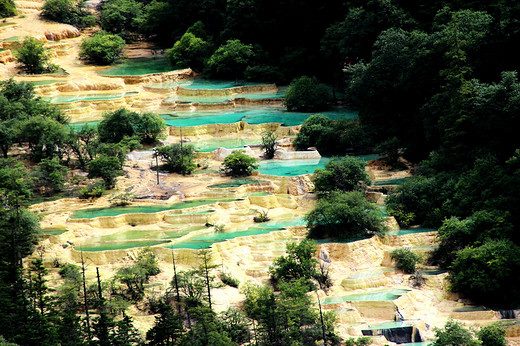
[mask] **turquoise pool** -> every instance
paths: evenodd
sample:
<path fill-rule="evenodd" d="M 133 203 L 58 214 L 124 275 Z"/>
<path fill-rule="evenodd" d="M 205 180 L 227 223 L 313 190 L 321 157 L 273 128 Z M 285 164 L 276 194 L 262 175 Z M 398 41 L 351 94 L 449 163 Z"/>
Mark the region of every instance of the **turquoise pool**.
<path fill-rule="evenodd" d="M 236 138 L 210 138 L 212 139 L 198 140 L 189 143 L 194 145 L 196 151 L 203 152 L 210 152 L 215 150 L 219 147 L 228 148 L 228 149 L 241 148 L 247 145 L 257 145 L 262 143 L 261 138 L 246 139 Z"/>
<path fill-rule="evenodd" d="M 148 58 L 132 58 L 128 59 L 105 70 L 99 73 L 100 75 L 111 76 L 132 76 L 149 74 L 154 73 L 160 73 L 169 72 L 175 70 L 176 68 L 171 66 L 171 65 L 167 59 L 163 57 L 153 57 Z"/>
<path fill-rule="evenodd" d="M 406 289 L 385 289 L 387 290 L 372 291 L 374 292 L 352 294 L 339 297 L 329 297 L 324 300 L 322 304 L 336 304 L 348 301 L 379 301 L 394 300 L 398 298 L 410 290 Z"/>
<path fill-rule="evenodd" d="M 107 100 L 120 98 L 126 96 L 131 96 L 138 95 L 140 92 L 125 92 L 127 93 L 105 94 L 94 94 L 72 95 L 65 95 L 57 96 L 50 98 L 44 98 L 51 103 L 57 104 L 68 103 L 79 101 Z"/>
<path fill-rule="evenodd" d="M 201 77 L 197 77 L 192 79 L 185 79 L 180 81 L 170 82 L 166 82 L 149 84 L 148 87 L 157 88 L 170 88 L 178 86 L 185 88 L 192 89 L 224 89 L 248 85 L 259 85 L 260 83 L 251 82 L 220 80 L 215 80 L 205 79 Z"/>

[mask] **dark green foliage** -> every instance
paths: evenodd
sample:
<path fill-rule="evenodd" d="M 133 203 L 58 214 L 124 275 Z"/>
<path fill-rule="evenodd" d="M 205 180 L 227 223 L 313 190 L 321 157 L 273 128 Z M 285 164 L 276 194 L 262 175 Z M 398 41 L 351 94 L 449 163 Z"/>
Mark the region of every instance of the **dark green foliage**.
<path fill-rule="evenodd" d="M 102 181 L 98 181 L 93 183 L 92 183 L 85 187 L 80 189 L 78 194 L 80 198 L 88 199 L 93 198 L 101 197 L 103 194 L 105 190 L 105 183 Z"/>
<path fill-rule="evenodd" d="M 2 196 L 2 202 L 4 203 L 17 205 L 18 204 L 23 204 L 31 197 L 32 193 L 33 182 L 28 172 L 21 162 L 10 159 L 0 158 L 0 193 Z"/>
<path fill-rule="evenodd" d="M 373 341 L 369 338 L 371 337 L 358 337 L 357 339 L 351 338 L 345 340 L 345 346 L 367 346 L 371 344 L 372 342 Z"/>
<path fill-rule="evenodd" d="M 520 267 L 520 247 L 509 240 L 497 240 L 493 241 L 489 241 L 478 247 L 469 247 L 459 251 L 451 267 L 451 271 L 448 278 L 451 283 L 451 289 L 458 292 L 478 303 L 486 303 L 495 304 L 503 306 L 514 306 L 519 303 L 520 291 L 520 278 L 513 273 L 519 273 Z"/>
<path fill-rule="evenodd" d="M 119 108 L 117 110 L 103 114 L 103 119 L 98 126 L 99 140 L 102 142 L 117 143 L 123 140 L 125 136 L 129 137 L 138 136 L 141 142 L 148 143 L 152 143 L 163 137 L 163 132 L 166 128 L 165 121 L 156 114 L 148 112 L 141 113 L 130 111 L 125 108 Z"/>
<path fill-rule="evenodd" d="M 477 334 L 478 338 L 482 343 L 482 345 L 487 346 L 507 346 L 507 342 L 505 336 L 505 329 L 495 325 L 490 325 L 480 329 Z"/>
<path fill-rule="evenodd" d="M 74 283 L 80 283 L 82 279 L 81 277 L 80 268 L 78 265 L 72 264 L 66 264 L 59 270 L 59 274 L 63 279 L 68 280 Z"/>
<path fill-rule="evenodd" d="M 314 112 L 326 109 L 328 108 L 331 98 L 330 93 L 326 85 L 320 84 L 316 77 L 312 77 L 302 76 L 292 81 L 285 95 L 285 103 L 287 107 L 287 110 L 291 111 Z"/>
<path fill-rule="evenodd" d="M 219 277 L 224 284 L 232 287 L 236 288 L 240 285 L 240 281 L 231 275 L 225 272 L 221 272 L 223 273 L 220 273 Z"/>
<path fill-rule="evenodd" d="M 416 270 L 416 264 L 420 261 L 421 257 L 407 248 L 402 248 L 394 250 L 391 254 L 391 258 L 396 262 L 396 268 L 403 271 L 405 273 L 409 274 L 413 274 Z"/>
<path fill-rule="evenodd" d="M 287 83 L 283 74 L 278 67 L 269 65 L 257 65 L 253 66 L 248 66 L 244 72 L 244 79 L 248 81 L 257 82 L 274 83 L 283 84 Z"/>
<path fill-rule="evenodd" d="M 480 344 L 477 340 L 474 339 L 472 334 L 469 330 L 465 329 L 461 323 L 449 320 L 445 325 L 443 329 L 437 329 L 435 333 L 437 339 L 430 345 L 435 346 L 450 346 L 454 345 L 467 346 L 476 346 Z"/>
<path fill-rule="evenodd" d="M 262 135 L 262 142 L 261 149 L 266 151 L 265 152 L 264 157 L 267 159 L 272 159 L 276 150 L 277 146 L 277 141 L 278 137 L 277 137 L 276 133 L 273 132 L 269 130 L 265 130 L 267 131 L 262 132 L 261 137 Z"/>
<path fill-rule="evenodd" d="M 145 334 L 149 345 L 173 345 L 178 344 L 184 332 L 184 329 L 181 316 L 177 315 L 172 307 L 161 303 L 159 310 L 159 316 L 155 316 L 155 325 Z"/>
<path fill-rule="evenodd" d="M 50 58 L 49 57 L 47 51 L 44 47 L 44 43 L 40 42 L 34 38 L 29 36 L 24 39 L 22 46 L 16 51 L 15 55 L 18 62 L 22 64 L 24 71 L 29 74 L 39 74 L 53 72 L 57 67 L 49 63 Z"/>
<path fill-rule="evenodd" d="M 16 7 L 13 1 L 11 0 L 1 0 L 0 3 L 0 18 L 11 17 L 16 15 L 17 14 Z"/>
<path fill-rule="evenodd" d="M 194 35 L 192 32 L 186 32 L 181 38 L 181 39 L 174 44 L 174 46 L 166 51 L 166 57 L 173 66 L 185 67 L 189 67 L 196 71 L 201 71 L 203 68 L 206 61 L 209 57 L 211 53 L 211 45 L 203 39 Z"/>
<path fill-rule="evenodd" d="M 251 333 L 249 328 L 250 322 L 243 312 L 234 308 L 230 308 L 219 315 L 222 326 L 223 331 L 226 332 L 229 337 L 234 343 L 238 344 L 242 344 L 251 341 Z"/>
<path fill-rule="evenodd" d="M 132 0 L 113 0 L 102 3 L 100 14 L 100 21 L 101 27 L 104 31 L 115 34 L 118 34 L 124 37 L 129 33 L 139 31 L 139 25 L 142 19 L 143 11 L 143 3 Z"/>
<path fill-rule="evenodd" d="M 240 40 L 234 39 L 236 40 L 229 40 L 223 45 L 218 48 L 208 60 L 204 71 L 207 76 L 214 78 L 230 78 L 237 79 L 243 77 L 243 74 L 248 65 L 252 65 L 255 54 L 252 45 L 243 44 Z"/>
<path fill-rule="evenodd" d="M 310 238 L 326 238 L 349 239 L 370 236 L 377 234 L 382 234 L 385 228 L 375 206 L 367 201 L 362 193 L 358 192 L 345 192 L 334 191 L 319 200 L 314 210 L 305 216 Z"/>
<path fill-rule="evenodd" d="M 177 173 L 186 174 L 191 174 L 195 170 L 196 166 L 194 162 L 195 156 L 194 145 L 175 143 L 166 146 L 162 146 L 157 148 L 155 155 L 159 156 L 165 162 L 164 166 L 168 171 Z"/>
<path fill-rule="evenodd" d="M 148 248 L 144 248 L 139 254 L 135 264 L 119 269 L 115 277 L 115 280 L 120 282 L 125 285 L 125 287 L 122 292 L 125 297 L 132 301 L 139 301 L 144 297 L 145 285 L 149 280 L 150 276 L 156 276 L 160 271 L 157 264 L 157 259 L 153 252 Z"/>
<path fill-rule="evenodd" d="M 36 170 L 33 171 L 33 175 L 34 175 L 36 179 L 35 186 L 42 190 L 46 193 L 59 192 L 63 190 L 66 182 L 66 178 L 69 172 L 69 168 L 62 166 L 57 158 L 51 159 L 43 159 L 39 164 Z"/>
<path fill-rule="evenodd" d="M 298 244 L 296 243 L 287 243 L 287 255 L 279 257 L 275 260 L 270 268 L 271 278 L 276 282 L 280 281 L 289 282 L 293 280 L 300 280 L 301 283 L 306 283 L 309 291 L 315 287 L 311 280 L 317 278 L 319 274 L 317 269 L 318 261 L 315 257 L 317 251 L 317 247 L 314 241 L 305 239 Z"/>
<path fill-rule="evenodd" d="M 371 145 L 371 141 L 357 120 L 345 120 L 333 121 L 323 115 L 315 114 L 305 120 L 301 127 L 300 131 L 293 143 L 298 150 L 305 150 L 310 147 L 316 147 L 319 152 L 323 155 L 344 155 L 348 152 L 363 153 L 368 152 Z"/>
<path fill-rule="evenodd" d="M 79 54 L 81 59 L 85 60 L 90 63 L 100 65 L 107 65 L 115 63 L 122 58 L 123 49 L 125 45 L 125 41 L 120 36 L 108 33 L 104 31 L 98 31 L 93 37 L 83 40 L 81 44 L 81 49 Z"/>
<path fill-rule="evenodd" d="M 225 158 L 222 164 L 222 170 L 228 175 L 235 176 L 247 176 L 252 174 L 252 171 L 258 168 L 258 159 L 249 156 L 242 150 L 236 150 Z"/>
<path fill-rule="evenodd" d="M 64 124 L 56 120 L 49 117 L 32 116 L 32 117 L 19 122 L 19 140 L 28 144 L 31 158 L 33 161 L 38 162 L 45 158 L 50 159 L 56 157 L 60 158 L 62 155 L 60 148 L 64 146 L 67 138 L 68 131 Z"/>
<path fill-rule="evenodd" d="M 366 185 L 370 185 L 371 183 L 369 176 L 365 170 L 366 164 L 363 160 L 354 157 L 346 156 L 342 158 L 333 158 L 325 165 L 325 169 L 318 168 L 314 173 L 313 180 L 315 187 L 315 192 L 317 192 L 319 197 L 321 197 L 332 191 L 338 190 L 340 191 L 347 192 L 356 190 L 360 191 L 364 191 Z"/>
<path fill-rule="evenodd" d="M 102 179 L 105 183 L 105 187 L 109 189 L 113 188 L 115 184 L 115 178 L 123 174 L 120 165 L 120 161 L 117 157 L 104 155 L 100 155 L 100 156 L 90 162 L 88 168 L 89 178 L 94 178 L 98 177 Z"/>
<path fill-rule="evenodd" d="M 96 17 L 83 8 L 83 3 L 75 0 L 46 0 L 44 6 L 43 4 L 41 15 L 46 18 L 57 22 L 69 24 L 81 28 L 89 27 L 95 25 L 97 21 Z"/>

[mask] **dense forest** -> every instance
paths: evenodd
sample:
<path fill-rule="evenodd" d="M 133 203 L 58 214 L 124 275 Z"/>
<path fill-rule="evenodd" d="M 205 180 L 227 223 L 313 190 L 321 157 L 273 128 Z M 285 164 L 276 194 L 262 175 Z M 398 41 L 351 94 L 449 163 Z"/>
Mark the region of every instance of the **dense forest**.
<path fill-rule="evenodd" d="M 407 1 L 401 0 L 333 1 L 177 0 L 102 0 L 97 18 L 73 0 L 46 0 L 42 16 L 83 28 L 99 24 L 109 35 L 118 35 L 127 42 L 147 39 L 167 48 L 166 55 L 176 67 L 189 67 L 211 78 L 241 79 L 286 84 L 301 76 L 311 76 L 340 92 L 334 101 L 359 111 L 359 121 L 332 121 L 320 115 L 308 118 L 294 144 L 300 148 L 315 146 L 324 154 L 343 155 L 348 152 L 365 152 L 376 148 L 404 159 L 414 167 L 414 176 L 388 194 L 387 208 L 401 226 L 418 225 L 438 228 L 439 247 L 428 260 L 448 270 L 451 289 L 474 302 L 502 310 L 520 306 L 520 142 L 516 133 L 520 126 L 520 82 L 518 78 L 520 31 L 520 4 L 516 1 Z M 50 291 L 45 280 L 46 269 L 37 258 L 25 269 L 22 260 L 35 251 L 39 229 L 37 217 L 26 209 L 34 192 L 45 195 L 61 192 L 70 165 L 102 180 L 82 188 L 81 195 L 91 198 L 112 187 L 123 166 L 126 152 L 157 140 L 165 125 L 157 116 L 120 110 L 107 114 L 98 128 L 71 129 L 60 111 L 37 97 L 30 85 L 4 81 L 0 93 L 0 205 L 0 344 L 11 342 L 23 345 L 133 345 L 141 342 L 124 307 L 142 302 L 146 280 L 157 274 L 156 257 L 144 250 L 131 267 L 122 268 L 113 280 L 85 287 L 81 267 L 64 263 L 59 271 L 64 285 L 56 292 Z M 307 292 L 328 283 L 316 270 L 312 255 L 316 250 L 309 241 L 288 248 L 289 255 L 275 261 L 272 275 L 277 293 L 269 286 L 246 290 L 245 312 L 230 310 L 218 316 L 211 308 L 212 270 L 204 251 L 199 269 L 174 275 L 169 296 L 147 300 L 147 310 L 157 314 L 155 325 L 146 335 L 149 345 L 231 345 L 251 341 L 262 345 L 311 344 L 322 339 L 339 344 L 330 316 L 320 316 L 313 310 Z M 359 190 L 346 197 L 336 190 L 356 190 L 358 182 L 368 178 L 359 175 L 349 188 L 327 180 L 335 168 L 349 163 L 340 161 L 327 167 L 327 173 L 316 174 L 317 192 L 334 191 L 318 200 L 318 210 L 341 200 L 357 206 L 365 202 Z M 31 172 L 13 158 L 17 143 L 27 144 Z M 373 209 L 362 204 L 371 214 L 363 220 L 376 235 L 382 233 Z M 318 225 L 312 213 L 307 217 L 312 234 L 325 227 L 329 233 L 342 232 L 329 225 Z M 12 16 L 11 1 L 3 1 L 0 11 Z M 78 315 L 89 307 L 97 315 L 93 318 Z M 296 275 L 286 276 L 287 264 L 298 269 Z M 253 336 L 248 326 L 251 320 L 259 321 Z M 290 262 L 298 255 L 306 264 Z M 234 286 L 232 278 L 219 278 Z M 171 157 L 164 148 L 164 158 Z"/>

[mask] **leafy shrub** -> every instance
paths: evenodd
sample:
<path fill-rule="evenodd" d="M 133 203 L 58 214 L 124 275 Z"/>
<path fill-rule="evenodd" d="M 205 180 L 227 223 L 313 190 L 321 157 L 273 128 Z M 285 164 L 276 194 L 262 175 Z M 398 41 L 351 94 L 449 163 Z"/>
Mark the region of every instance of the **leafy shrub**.
<path fill-rule="evenodd" d="M 468 346 L 476 346 L 481 344 L 478 341 L 474 339 L 472 334 L 468 329 L 464 328 L 462 323 L 449 320 L 445 325 L 443 329 L 436 329 L 435 334 L 437 338 L 431 345 L 434 346 L 449 346 L 453 345 Z"/>
<path fill-rule="evenodd" d="M 331 99 L 330 93 L 326 85 L 322 84 L 314 77 L 303 76 L 292 80 L 285 96 L 285 103 L 288 111 L 294 111 L 313 112 L 323 110 L 327 108 Z"/>
<path fill-rule="evenodd" d="M 232 287 L 236 288 L 240 285 L 240 281 L 229 274 L 225 272 L 221 272 L 219 276 L 222 282 L 227 285 Z"/>
<path fill-rule="evenodd" d="M 100 14 L 100 22 L 102 29 L 110 33 L 124 35 L 129 32 L 134 32 L 139 31 L 139 26 L 143 13 L 143 3 L 132 0 L 110 0 L 102 3 Z"/>
<path fill-rule="evenodd" d="M 166 57 L 173 66 L 185 67 L 189 67 L 197 71 L 201 71 L 204 66 L 205 62 L 209 56 L 211 47 L 209 43 L 189 32 L 186 32 L 181 38 L 181 39 L 174 44 L 174 46 L 166 51 Z"/>
<path fill-rule="evenodd" d="M 478 334 L 478 338 L 482 343 L 482 345 L 489 346 L 506 346 L 507 342 L 505 336 L 505 329 L 495 325 L 491 325 L 482 328 L 478 331 L 477 336 Z"/>
<path fill-rule="evenodd" d="M 154 155 L 160 156 L 162 160 L 166 161 L 165 168 L 171 172 L 179 173 L 184 174 L 191 174 L 195 170 L 196 166 L 194 162 L 195 156 L 195 151 L 193 145 L 182 144 L 182 148 L 178 142 L 170 145 L 159 147 Z"/>
<path fill-rule="evenodd" d="M 404 273 L 411 274 L 416 271 L 416 264 L 420 261 L 421 257 L 413 252 L 407 248 L 395 249 L 391 254 L 391 258 L 396 262 L 396 268 L 403 271 Z"/>
<path fill-rule="evenodd" d="M 370 178 L 365 170 L 366 164 L 364 161 L 355 157 L 347 156 L 341 158 L 334 158 L 325 165 L 325 169 L 321 169 L 319 168 L 314 172 L 313 181 L 315 185 L 315 190 L 320 196 L 331 191 L 337 190 L 346 192 L 356 190 L 363 191 L 365 186 L 366 185 L 370 185 Z"/>
<path fill-rule="evenodd" d="M 222 164 L 222 169 L 225 174 L 233 176 L 244 176 L 251 175 L 253 170 L 258 169 L 257 159 L 249 156 L 245 154 L 244 150 L 236 150 L 225 158 Z"/>
<path fill-rule="evenodd" d="M 22 64 L 24 71 L 30 74 L 36 74 L 49 73 L 55 71 L 57 68 L 57 66 L 50 64 L 49 61 L 50 59 L 46 49 L 44 48 L 44 44 L 32 37 L 26 37 L 23 42 L 21 47 L 15 52 L 15 56 L 18 62 Z"/>
<path fill-rule="evenodd" d="M 262 144 L 261 145 L 261 149 L 266 151 L 265 152 L 264 157 L 267 159 L 272 159 L 274 156 L 277 146 L 277 134 L 269 130 L 266 130 L 261 133 Z"/>
<path fill-rule="evenodd" d="M 270 218 L 268 216 L 268 210 L 262 211 L 264 210 L 261 210 L 257 212 L 260 214 L 254 217 L 254 222 L 257 223 L 261 223 L 265 222 L 270 221 Z"/>
<path fill-rule="evenodd" d="M 91 161 L 90 162 L 88 168 L 89 178 L 94 178 L 98 177 L 104 180 L 105 184 L 105 188 L 110 189 L 114 187 L 115 183 L 115 178 L 123 173 L 120 167 L 120 160 L 116 157 L 103 154 Z"/>
<path fill-rule="evenodd" d="M 16 6 L 12 0 L 0 0 L 0 18 L 10 17 L 15 16 L 17 12 L 16 10 Z"/>
<path fill-rule="evenodd" d="M 83 8 L 83 2 L 74 0 L 46 0 L 45 4 L 43 5 L 41 15 L 44 17 L 57 22 L 68 24 L 81 28 L 88 27 L 95 25 L 97 21 L 96 17 Z"/>
<path fill-rule="evenodd" d="M 105 183 L 102 181 L 97 181 L 93 183 L 92 183 L 87 186 L 80 189 L 79 192 L 79 197 L 85 199 L 95 198 L 100 197 L 102 196 L 105 190 Z"/>
<path fill-rule="evenodd" d="M 98 31 L 93 37 L 83 40 L 80 48 L 80 58 L 94 64 L 105 65 L 113 64 L 114 63 L 121 59 L 125 42 L 120 36 L 108 33 L 104 31 Z"/>
<path fill-rule="evenodd" d="M 244 74 L 244 79 L 248 81 L 258 82 L 273 83 L 284 83 L 282 82 L 288 83 L 286 82 L 283 74 L 278 67 L 273 66 L 269 65 L 257 65 L 253 66 L 249 66 L 245 69 Z"/>
<path fill-rule="evenodd" d="M 126 206 L 136 199 L 136 195 L 130 192 L 126 192 L 119 194 L 110 198 L 109 201 L 110 201 L 112 206 Z"/>
<path fill-rule="evenodd" d="M 208 60 L 204 72 L 205 74 L 213 78 L 232 78 L 237 79 L 242 77 L 245 70 L 252 62 L 255 56 L 252 45 L 243 44 L 240 40 L 236 39 L 234 40 L 229 40 L 223 45 L 218 48 Z"/>
<path fill-rule="evenodd" d="M 99 123 L 98 128 L 99 137 L 101 142 L 116 143 L 124 139 L 125 136 L 130 137 L 137 136 L 142 143 L 155 143 L 158 139 L 166 137 L 163 131 L 167 128 L 164 120 L 154 113 L 149 112 L 141 113 L 130 111 L 125 108 L 120 108 L 112 112 L 103 113 L 103 120 Z"/>

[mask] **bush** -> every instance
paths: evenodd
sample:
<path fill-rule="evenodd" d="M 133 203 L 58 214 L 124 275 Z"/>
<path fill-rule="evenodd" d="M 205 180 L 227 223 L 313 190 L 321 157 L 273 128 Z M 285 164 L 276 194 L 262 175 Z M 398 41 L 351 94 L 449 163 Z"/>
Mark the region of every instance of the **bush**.
<path fill-rule="evenodd" d="M 489 346 L 507 346 L 507 342 L 505 336 L 505 329 L 495 325 L 492 325 L 481 328 L 477 334 L 479 339 L 482 343 L 482 345 Z"/>
<path fill-rule="evenodd" d="M 115 34 L 125 34 L 129 32 L 135 32 L 139 30 L 139 26 L 143 13 L 143 3 L 132 0 L 110 0 L 102 3 L 100 14 L 100 23 L 103 30 Z"/>
<path fill-rule="evenodd" d="M 397 250 L 392 251 L 391 256 L 392 260 L 396 261 L 396 268 L 408 274 L 413 274 L 416 270 L 416 264 L 420 261 L 421 257 L 413 252 L 407 248 L 395 249 Z"/>
<path fill-rule="evenodd" d="M 173 66 L 185 67 L 189 67 L 197 71 L 201 71 L 203 68 L 205 63 L 209 56 L 211 47 L 209 43 L 189 32 L 186 32 L 181 38 L 181 39 L 174 44 L 174 46 L 166 51 L 166 57 Z"/>
<path fill-rule="evenodd" d="M 57 157 L 52 159 L 43 159 L 33 173 L 36 178 L 36 186 L 42 189 L 48 193 L 59 192 L 63 190 L 66 182 L 66 178 L 69 172 L 68 168 L 61 165 Z"/>
<path fill-rule="evenodd" d="M 311 78 L 306 76 L 302 76 L 293 80 L 290 85 L 285 96 L 285 103 L 288 111 L 294 111 L 313 112 L 326 109 L 329 105 L 331 98 L 330 93 L 326 85 L 320 83 L 315 77 Z"/>
<path fill-rule="evenodd" d="M 195 170 L 196 166 L 194 162 L 195 156 L 195 151 L 193 145 L 183 144 L 181 150 L 181 144 L 177 143 L 165 146 L 158 147 L 155 155 L 161 157 L 161 160 L 166 161 L 165 168 L 171 172 L 179 173 L 184 174 L 191 174 Z"/>
<path fill-rule="evenodd" d="M 24 71 L 30 74 L 36 74 L 49 73 L 54 71 L 58 68 L 56 66 L 49 63 L 49 57 L 47 51 L 48 50 L 44 48 L 44 44 L 32 37 L 26 37 L 23 42 L 22 46 L 15 52 L 15 56 L 18 62 L 22 64 Z"/>
<path fill-rule="evenodd" d="M 136 199 L 136 195 L 130 192 L 126 192 L 119 194 L 110 198 L 109 201 L 110 201 L 112 206 L 126 206 Z"/>
<path fill-rule="evenodd" d="M 205 69 L 204 73 L 210 77 L 215 78 L 232 78 L 237 79 L 242 77 L 245 70 L 252 62 L 255 56 L 252 45 L 243 44 L 240 40 L 234 39 L 236 40 L 229 40 L 223 45 L 218 48 L 208 60 Z"/>
<path fill-rule="evenodd" d="M 105 190 L 105 183 L 102 181 L 97 181 L 79 190 L 79 197 L 85 199 L 95 198 L 100 197 L 102 196 Z"/>
<path fill-rule="evenodd" d="M 255 223 L 261 223 L 265 222 L 270 221 L 270 218 L 268 216 L 268 210 L 264 210 L 266 211 L 258 211 L 259 215 L 255 216 L 253 219 Z"/>
<path fill-rule="evenodd" d="M 273 83 L 284 83 L 285 79 L 283 74 L 278 67 L 273 66 L 269 65 L 257 65 L 253 66 L 249 66 L 245 69 L 244 74 L 244 79 L 248 81 L 256 82 Z"/>
<path fill-rule="evenodd" d="M 92 37 L 82 41 L 79 54 L 81 59 L 88 61 L 90 63 L 101 65 L 107 65 L 115 63 L 122 57 L 125 41 L 120 36 L 108 33 L 104 31 L 99 31 Z"/>
<path fill-rule="evenodd" d="M 17 15 L 16 6 L 12 0 L 0 0 L 0 18 L 11 17 Z"/>
<path fill-rule="evenodd" d="M 100 142 L 117 143 L 124 139 L 125 136 L 129 137 L 138 136 L 140 141 L 146 143 L 151 143 L 155 142 L 159 139 L 164 137 L 163 131 L 167 128 L 163 119 L 156 114 L 149 112 L 141 113 L 130 111 L 125 108 L 121 108 L 114 111 L 103 114 L 103 119 L 98 126 L 98 131 Z"/>
<path fill-rule="evenodd" d="M 366 164 L 364 161 L 354 157 L 346 156 L 342 158 L 334 158 L 325 165 L 325 169 L 321 169 L 319 168 L 314 172 L 313 181 L 315 185 L 315 191 L 321 196 L 326 193 L 336 190 L 347 192 L 355 190 L 364 191 L 365 186 L 371 184 L 370 179 L 365 170 Z"/>
<path fill-rule="evenodd" d="M 277 147 L 277 134 L 269 130 L 266 130 L 261 133 L 262 142 L 261 147 L 261 149 L 266 151 L 265 152 L 264 157 L 267 159 L 272 159 L 274 156 L 275 151 Z"/>
<path fill-rule="evenodd" d="M 310 238 L 325 238 L 352 239 L 358 237 L 365 237 L 383 233 L 385 229 L 382 219 L 378 215 L 377 207 L 367 201 L 362 193 L 356 191 L 352 192 L 344 192 L 334 191 L 319 200 L 314 210 L 305 216 Z"/>
<path fill-rule="evenodd" d="M 46 18 L 58 22 L 68 24 L 81 28 L 88 27 L 95 25 L 97 21 L 96 17 L 83 8 L 83 2 L 78 2 L 75 0 L 46 0 L 45 4 L 43 5 L 41 15 Z"/>
<path fill-rule="evenodd" d="M 112 156 L 108 156 L 103 154 L 96 158 L 90 161 L 88 168 L 89 178 L 94 178 L 98 177 L 104 180 L 105 184 L 105 188 L 110 189 L 114 187 L 115 183 L 115 178 L 123 173 L 120 167 L 120 160 L 116 157 Z"/>
<path fill-rule="evenodd" d="M 219 278 L 220 276 L 221 281 L 226 285 L 236 288 L 240 285 L 240 281 L 229 274 L 225 273 L 226 272 L 221 272 Z"/>
<path fill-rule="evenodd" d="M 477 340 L 473 339 L 473 336 L 471 332 L 463 327 L 463 326 L 460 322 L 448 321 L 445 325 L 443 329 L 437 329 L 435 333 L 437 339 L 429 345 L 436 346 L 450 346 L 454 345 L 465 346 L 476 346 L 481 344 Z"/>
<path fill-rule="evenodd" d="M 252 174 L 252 171 L 258 168 L 257 159 L 249 156 L 245 154 L 244 150 L 236 150 L 231 154 L 227 156 L 222 164 L 223 168 L 222 169 L 227 175 L 236 176 L 247 176 Z"/>

